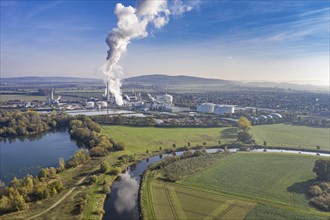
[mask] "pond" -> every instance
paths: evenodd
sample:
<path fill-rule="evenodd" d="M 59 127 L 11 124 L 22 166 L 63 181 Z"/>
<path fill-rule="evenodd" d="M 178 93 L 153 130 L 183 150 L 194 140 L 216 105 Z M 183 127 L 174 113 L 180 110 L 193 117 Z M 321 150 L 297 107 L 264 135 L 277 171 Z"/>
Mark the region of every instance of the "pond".
<path fill-rule="evenodd" d="M 52 131 L 27 137 L 22 137 L 9 139 L 5 139 L 0 142 L 0 179 L 7 184 L 11 181 L 14 176 L 21 178 L 28 174 L 34 175 L 38 174 L 39 170 L 44 167 L 58 166 L 58 161 L 61 156 L 65 160 L 69 159 L 78 148 L 75 141 L 70 139 L 70 136 L 67 129 L 59 129 L 61 130 Z"/>

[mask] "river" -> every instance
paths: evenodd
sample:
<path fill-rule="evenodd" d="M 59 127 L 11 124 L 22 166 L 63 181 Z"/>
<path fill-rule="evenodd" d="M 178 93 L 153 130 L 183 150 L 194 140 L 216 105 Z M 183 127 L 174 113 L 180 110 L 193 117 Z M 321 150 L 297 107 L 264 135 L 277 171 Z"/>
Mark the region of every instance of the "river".
<path fill-rule="evenodd" d="M 106 200 L 104 206 L 105 213 L 102 220 L 137 220 L 140 218 L 138 206 L 138 194 L 141 180 L 141 176 L 148 166 L 153 164 L 159 161 L 166 156 L 169 156 L 169 154 L 163 154 L 162 157 L 158 156 L 154 156 L 140 162 L 135 165 L 130 166 L 125 173 L 120 174 L 116 180 L 113 183 L 111 187 L 111 191 L 108 195 Z M 275 153 L 273 152 L 282 153 L 304 154 L 307 155 L 317 155 L 330 157 L 330 154 L 311 152 L 301 151 L 288 150 L 276 149 L 267 149 L 267 153 Z M 207 149 L 207 153 L 213 153 L 223 149 L 215 149 Z M 231 152 L 236 152 L 239 148 L 234 148 L 232 149 L 227 149 Z M 263 149 L 256 149 L 251 152 L 263 152 Z M 180 156 L 184 152 L 176 152 L 176 156 Z"/>
<path fill-rule="evenodd" d="M 40 134 L 34 135 L 27 137 L 21 137 L 1 140 L 0 145 L 0 179 L 7 184 L 11 181 L 14 176 L 21 178 L 29 174 L 34 175 L 38 174 L 39 170 L 44 167 L 58 166 L 58 159 L 62 156 L 65 160 L 69 159 L 78 148 L 75 141 L 70 139 L 70 136 L 67 129 L 61 129 L 54 131 L 50 131 Z"/>

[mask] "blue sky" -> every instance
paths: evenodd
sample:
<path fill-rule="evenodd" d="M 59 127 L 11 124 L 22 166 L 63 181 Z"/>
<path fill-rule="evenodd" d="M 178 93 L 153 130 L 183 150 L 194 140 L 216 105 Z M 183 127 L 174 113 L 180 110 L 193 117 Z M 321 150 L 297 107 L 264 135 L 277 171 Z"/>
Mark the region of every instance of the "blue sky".
<path fill-rule="evenodd" d="M 128 51 L 119 63 L 124 67 L 125 77 L 147 74 L 191 75 L 195 76 L 233 80 L 268 81 L 307 81 L 315 84 L 328 83 L 329 79 L 329 1 L 246 1 L 199 0 L 194 2 L 194 9 L 180 16 L 172 17 L 167 25 L 160 30 L 149 29 L 148 38 L 134 40 L 128 47 Z M 116 18 L 113 13 L 116 3 L 135 6 L 136 1 L 5 1 L 1 0 L 1 77 L 24 76 L 69 76 L 103 78 L 98 69 L 105 60 L 107 48 L 105 41 L 107 34 L 116 24 Z"/>

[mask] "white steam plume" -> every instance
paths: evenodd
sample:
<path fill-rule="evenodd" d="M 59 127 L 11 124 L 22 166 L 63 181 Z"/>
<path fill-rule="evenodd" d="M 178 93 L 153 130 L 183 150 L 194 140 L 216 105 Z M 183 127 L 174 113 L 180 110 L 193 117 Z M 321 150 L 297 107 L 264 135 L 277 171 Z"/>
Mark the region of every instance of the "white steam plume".
<path fill-rule="evenodd" d="M 105 76 L 105 81 L 109 83 L 109 91 L 113 94 L 118 105 L 122 105 L 123 101 L 120 90 L 121 84 L 121 79 L 123 75 L 122 68 L 117 64 L 120 59 L 122 54 L 126 52 L 128 44 L 135 38 L 143 38 L 148 36 L 147 28 L 149 24 L 158 30 L 168 23 L 171 13 L 175 16 L 191 10 L 193 7 L 184 5 L 180 0 L 173 0 L 168 2 L 167 0 L 139 0 L 136 7 L 126 6 L 120 3 L 116 4 L 115 10 L 114 12 L 118 19 L 117 26 L 110 31 L 106 39 L 106 42 L 109 47 L 107 59 L 106 63 L 103 66 L 102 71 Z"/>

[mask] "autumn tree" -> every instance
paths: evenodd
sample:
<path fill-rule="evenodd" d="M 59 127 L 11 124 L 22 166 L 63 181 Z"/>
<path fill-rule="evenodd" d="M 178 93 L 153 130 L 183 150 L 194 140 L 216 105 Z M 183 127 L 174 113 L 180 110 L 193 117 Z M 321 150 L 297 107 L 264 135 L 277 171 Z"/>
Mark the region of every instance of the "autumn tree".
<path fill-rule="evenodd" d="M 246 131 L 251 129 L 252 127 L 250 121 L 245 117 L 241 117 L 238 122 L 238 127 L 241 131 L 242 130 Z"/>

